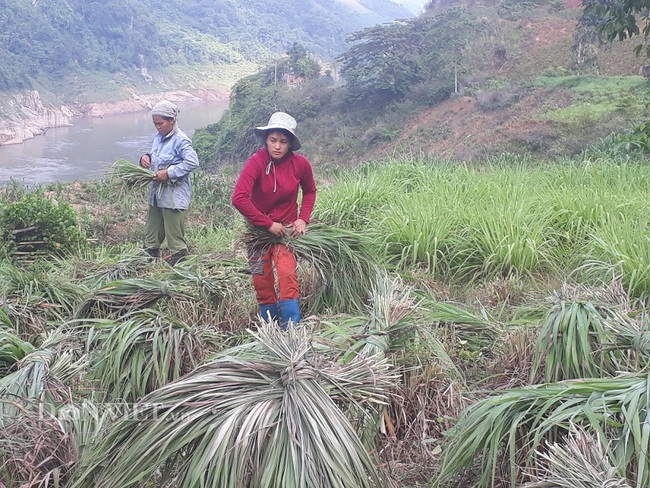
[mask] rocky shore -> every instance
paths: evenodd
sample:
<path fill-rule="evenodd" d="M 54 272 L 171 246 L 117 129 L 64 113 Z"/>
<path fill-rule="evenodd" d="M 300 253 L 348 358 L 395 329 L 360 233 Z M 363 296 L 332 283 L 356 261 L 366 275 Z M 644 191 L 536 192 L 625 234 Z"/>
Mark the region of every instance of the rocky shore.
<path fill-rule="evenodd" d="M 0 145 L 19 144 L 26 140 L 45 133 L 50 128 L 60 127 L 73 125 L 74 117 L 79 116 L 101 117 L 116 114 L 121 114 L 148 110 L 159 100 L 166 99 L 176 102 L 201 101 L 228 101 L 229 90 L 199 89 L 191 92 L 178 90 L 152 94 L 133 94 L 130 99 L 111 102 L 77 104 L 67 105 L 55 105 L 42 101 L 39 91 L 33 90 L 3 96 L 0 102 Z"/>

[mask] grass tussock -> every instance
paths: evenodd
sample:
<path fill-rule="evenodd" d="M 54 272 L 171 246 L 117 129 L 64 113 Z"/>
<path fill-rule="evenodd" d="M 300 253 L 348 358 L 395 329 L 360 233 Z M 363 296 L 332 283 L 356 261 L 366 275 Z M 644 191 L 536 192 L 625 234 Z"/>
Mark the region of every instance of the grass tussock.
<path fill-rule="evenodd" d="M 620 476 L 618 468 L 612 465 L 600 439 L 580 426 L 572 425 L 569 434 L 562 443 L 549 443 L 537 452 L 541 459 L 545 460 L 546 464 L 535 477 L 542 480 L 527 484 L 523 488 L 540 488 L 544 487 L 567 488 L 588 488 L 596 486 L 605 486 L 613 488 L 631 488 L 624 478 Z"/>

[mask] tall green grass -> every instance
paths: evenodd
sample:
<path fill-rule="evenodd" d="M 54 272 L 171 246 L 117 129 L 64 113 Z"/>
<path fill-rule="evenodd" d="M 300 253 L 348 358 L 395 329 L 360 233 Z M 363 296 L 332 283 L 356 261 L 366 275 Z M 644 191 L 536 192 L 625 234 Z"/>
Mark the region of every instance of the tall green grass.
<path fill-rule="evenodd" d="M 646 215 L 650 215 L 650 204 L 645 197 L 650 189 L 650 169 L 644 165 L 630 163 L 625 165 L 572 161 L 538 164 L 525 160 L 496 161 L 480 167 L 445 164 L 435 161 L 418 160 L 377 164 L 352 171 L 328 187 L 323 198 L 319 198 L 320 214 L 328 221 L 371 236 L 377 245 L 378 259 L 399 270 L 425 269 L 439 280 L 463 282 L 509 276 L 535 276 L 545 273 L 567 274 L 590 263 L 597 262 L 602 264 L 594 274 L 603 279 L 603 269 L 614 269 L 622 278 L 633 298 L 643 298 L 650 290 L 650 272 L 644 266 L 646 243 Z"/>
<path fill-rule="evenodd" d="M 637 480 L 636 487 L 641 488 L 649 485 L 650 479 L 648 452 L 650 438 L 648 426 L 649 384 L 647 372 L 603 378 L 584 379 L 509 390 L 477 402 L 466 411 L 451 434 L 451 442 L 443 457 L 440 476 L 435 486 L 441 486 L 472 466 L 475 458 L 480 458 L 482 475 L 476 487 L 515 486 L 522 466 L 532 467 L 537 450 L 545 441 L 554 441 L 562 437 L 569 425 L 573 423 L 587 426 L 600 435 L 601 443 L 611 438 L 611 445 L 602 445 L 618 469 L 618 474 Z M 502 455 L 510 466 L 510 475 L 503 480 L 497 471 L 503 460 Z"/>

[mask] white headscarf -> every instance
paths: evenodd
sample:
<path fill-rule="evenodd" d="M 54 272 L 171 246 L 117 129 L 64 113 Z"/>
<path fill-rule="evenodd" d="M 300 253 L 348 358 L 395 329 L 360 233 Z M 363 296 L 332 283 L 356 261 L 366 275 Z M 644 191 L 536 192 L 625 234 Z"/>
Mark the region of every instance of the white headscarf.
<path fill-rule="evenodd" d="M 180 113 L 180 109 L 173 103 L 167 100 L 163 100 L 155 104 L 150 113 L 151 116 L 155 116 L 170 117 L 176 119 L 179 113 Z"/>

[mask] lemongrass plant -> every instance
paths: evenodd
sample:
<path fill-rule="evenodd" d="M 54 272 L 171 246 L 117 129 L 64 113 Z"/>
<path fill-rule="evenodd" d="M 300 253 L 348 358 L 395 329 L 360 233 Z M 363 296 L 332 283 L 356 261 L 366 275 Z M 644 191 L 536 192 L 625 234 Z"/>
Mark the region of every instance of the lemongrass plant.
<path fill-rule="evenodd" d="M 11 319 L 4 309 L 0 307 L 0 328 L 14 329 L 14 326 Z"/>
<path fill-rule="evenodd" d="M 602 445 L 613 465 L 617 467 L 619 476 L 629 478 L 637 488 L 650 486 L 650 439 L 647 426 L 650 419 L 650 377 L 647 372 L 605 378 L 579 379 L 509 390 L 488 397 L 475 403 L 462 414 L 455 427 L 450 431 L 435 486 L 442 486 L 473 466 L 481 466 L 481 472 L 477 487 L 485 488 L 504 483 L 516 486 L 522 472 L 532 469 L 538 461 L 535 452 L 546 442 L 556 442 L 570 423 L 583 424 L 598 434 Z M 504 459 L 509 465 L 509 480 L 498 479 L 497 472 Z"/>
<path fill-rule="evenodd" d="M 112 423 L 123 414 L 126 404 L 117 402 L 101 402 L 98 394 L 91 394 L 89 398 L 85 398 L 81 401 L 65 405 L 56 411 L 56 417 L 65 428 L 67 433 L 73 436 L 77 458 L 83 455 L 87 449 L 91 449 L 104 434 Z"/>
<path fill-rule="evenodd" d="M 473 199 L 466 199 L 462 209 L 461 224 L 463 231 L 456 234 L 450 254 L 454 261 L 455 275 L 461 278 L 489 278 L 512 275 L 527 275 L 551 269 L 554 261 L 554 247 L 555 241 L 554 230 L 548 225 L 550 214 L 535 193 L 529 191 L 528 186 L 531 175 L 514 172 L 500 173 L 497 177 L 476 183 L 480 186 L 475 191 L 479 194 Z"/>
<path fill-rule="evenodd" d="M 459 304 L 446 301 L 442 301 L 432 300 L 429 296 L 424 303 L 422 309 L 422 313 L 425 318 L 436 323 L 441 328 L 450 330 L 450 334 L 475 347 L 480 348 L 492 343 L 497 336 L 499 331 L 499 326 L 495 319 L 491 317 L 485 309 L 481 309 L 479 314 L 467 310 Z"/>
<path fill-rule="evenodd" d="M 204 329 L 197 327 L 191 327 L 173 318 L 152 310 L 142 310 L 124 316 L 119 321 L 103 320 L 85 321 L 78 324 L 70 323 L 78 330 L 82 330 L 87 337 L 88 352 L 92 353 L 89 378 L 97 390 L 105 392 L 107 400 L 134 402 L 156 389 L 160 388 L 190 371 L 199 364 L 206 354 L 206 342 L 203 336 Z"/>
<path fill-rule="evenodd" d="M 111 315 L 119 316 L 137 310 L 149 307 L 163 297 L 177 297 L 188 296 L 174 284 L 166 280 L 150 278 L 132 278 L 130 279 L 118 280 L 108 283 L 93 292 L 75 312 L 75 318 L 80 318 Z"/>
<path fill-rule="evenodd" d="M 596 307 L 593 303 L 576 301 L 572 302 L 561 301 L 552 308 L 539 331 L 535 347 L 535 356 L 531 373 L 533 383 L 543 369 L 542 377 L 544 382 L 549 382 L 580 378 L 593 378 L 614 374 L 618 366 L 611 350 L 605 346 L 612 342 L 610 338 L 611 332 L 606 325 L 606 319 L 614 314 L 603 306 Z"/>
<path fill-rule="evenodd" d="M 83 284 L 73 281 L 61 274 L 60 270 L 55 265 L 42 261 L 25 268 L 21 268 L 7 262 L 0 264 L 0 299 L 10 297 L 17 297 L 19 301 L 28 301 L 32 303 L 40 301 L 42 309 L 47 311 L 51 318 L 60 319 L 75 308 L 81 301 L 87 290 Z"/>
<path fill-rule="evenodd" d="M 11 297 L 3 303 L 2 308 L 7 317 L 11 319 L 11 324 L 8 328 L 22 337 L 28 338 L 35 337 L 46 332 L 51 326 L 51 320 L 61 318 L 62 314 L 58 311 L 56 306 L 53 306 L 41 298 L 36 296 L 29 296 L 20 298 L 16 297 Z"/>
<path fill-rule="evenodd" d="M 320 329 L 313 339 L 316 343 L 324 345 L 336 344 L 343 352 L 339 361 L 347 363 L 358 357 L 385 356 L 393 365 L 402 378 L 402 383 L 391 392 L 389 405 L 372 417 L 351 407 L 347 412 L 349 417 L 356 416 L 365 446 L 376 446 L 378 432 L 384 432 L 394 437 L 399 434 L 403 434 L 402 440 L 417 431 L 421 439 L 434 428 L 425 418 L 440 418 L 448 413 L 455 406 L 447 404 L 443 409 L 437 410 L 437 395 L 431 395 L 433 384 L 444 378 L 463 387 L 465 383 L 463 375 L 453 362 L 446 347 L 431 328 L 420 321 L 424 301 L 414 295 L 414 290 L 400 279 L 379 274 L 372 288 L 372 293 L 365 317 L 346 317 L 342 320 L 337 317 L 320 323 Z M 406 387 L 413 378 L 420 385 L 416 388 Z M 447 391 L 453 393 L 446 397 L 452 397 L 456 386 L 447 384 Z"/>
<path fill-rule="evenodd" d="M 346 317 L 341 320 L 324 321 L 322 328 L 316 336 L 316 340 L 323 340 L 329 344 L 336 344 L 339 348 L 348 350 L 341 357 L 342 362 L 348 362 L 358 355 L 367 356 L 390 356 L 392 361 L 399 365 L 410 366 L 405 358 L 413 349 L 427 355 L 429 361 L 435 359 L 453 379 L 462 379 L 462 374 L 455 366 L 445 347 L 431 331 L 429 327 L 420 325 L 415 311 L 424 313 L 425 306 L 422 299 L 417 298 L 412 287 L 408 286 L 399 277 L 391 277 L 385 274 L 379 274 L 371 287 L 371 295 L 366 310 L 366 316 Z M 399 358 L 392 355 L 398 353 Z"/>
<path fill-rule="evenodd" d="M 151 257 L 144 253 L 141 248 L 129 247 L 114 249 L 103 247 L 95 247 L 85 249 L 78 253 L 61 258 L 53 258 L 53 262 L 59 272 L 67 276 L 72 280 L 82 280 L 84 285 L 91 289 L 99 288 L 110 282 L 130 278 L 135 278 L 144 273 L 147 269 L 152 267 Z"/>
<path fill-rule="evenodd" d="M 373 459 L 364 448 L 354 430 L 335 402 L 356 401 L 371 405 L 385 402 L 384 390 L 393 382 L 386 362 L 364 357 L 342 366 L 315 353 L 311 347 L 311 337 L 306 328 L 291 328 L 287 333 L 272 324 L 261 324 L 257 332 L 250 332 L 254 341 L 231 350 L 180 379 L 153 392 L 136 405 L 130 413 L 114 423 L 88 454 L 82 457 L 70 488 L 105 486 L 134 487 L 159 475 L 176 487 L 217 486 L 224 488 L 239 488 L 243 486 L 301 488 L 389 487 L 393 484 L 377 472 Z"/>
<path fill-rule="evenodd" d="M 9 330 L 0 329 L 0 378 L 5 376 L 11 371 L 15 364 L 24 358 L 29 354 L 34 351 L 35 347 L 32 343 L 24 340 L 19 336 Z M 1 309 L 0 314 L 2 314 Z"/>
<path fill-rule="evenodd" d="M 589 277 L 603 279 L 614 274 L 622 281 L 628 294 L 633 298 L 639 300 L 647 300 L 650 296 L 650 248 L 648 241 L 648 232 L 650 225 L 648 218 L 648 212 L 646 208 L 643 216 L 610 218 L 606 219 L 591 235 L 590 257 L 580 269 Z"/>
<path fill-rule="evenodd" d="M 399 200 L 401 189 L 394 181 L 389 183 L 380 167 L 376 171 L 367 171 L 362 176 L 356 171 L 352 171 L 341 177 L 336 184 L 319 191 L 319 202 L 314 211 L 314 218 L 337 227 L 353 230 L 359 230 L 369 226 L 371 222 L 375 221 L 379 213 L 385 208 L 390 208 L 394 202 Z"/>
<path fill-rule="evenodd" d="M 14 365 L 16 370 L 0 379 L 0 398 L 25 403 L 32 401 L 39 401 L 47 404 L 58 405 L 69 403 L 72 399 L 72 391 L 87 366 L 86 357 L 80 351 L 80 345 L 76 343 L 76 339 L 62 330 L 56 330 L 47 334 L 39 348 L 35 348 Z M 5 416 L 17 413 L 8 401 L 0 404 L 0 422 L 4 422 Z"/>
<path fill-rule="evenodd" d="M 121 158 L 118 158 L 111 168 L 111 176 L 121 181 L 129 187 L 136 188 L 146 188 L 150 183 L 155 175 L 151 170 Z"/>
<path fill-rule="evenodd" d="M 328 309 L 345 312 L 363 310 L 373 281 L 377 273 L 378 265 L 371 251 L 372 247 L 370 240 L 362 235 L 347 230 L 318 223 L 310 223 L 306 234 L 297 238 L 285 237 L 280 239 L 264 229 L 248 226 L 242 237 L 242 242 L 249 249 L 265 250 L 275 243 L 284 243 L 291 249 L 300 261 L 304 260 L 310 264 L 319 281 L 315 296 L 310 297 L 312 311 Z"/>
<path fill-rule="evenodd" d="M 539 448 L 536 454 L 543 465 L 538 467 L 531 476 L 539 481 L 526 484 L 523 488 L 591 488 L 595 487 L 620 488 L 632 488 L 625 479 L 620 476 L 617 467 L 613 466 L 606 452 L 600 439 L 585 428 L 571 423 L 568 436 L 561 442 L 547 443 Z"/>
<path fill-rule="evenodd" d="M 449 265 L 451 261 L 449 254 L 450 239 L 457 232 L 459 207 L 458 201 L 451 198 L 445 199 L 438 195 L 434 198 L 430 193 L 422 193 L 395 202 L 383 212 L 385 216 L 379 229 L 382 235 L 376 238 L 382 242 L 389 261 L 399 269 L 404 271 L 415 268 L 424 268 L 434 276 L 442 278 L 449 276 Z"/>

